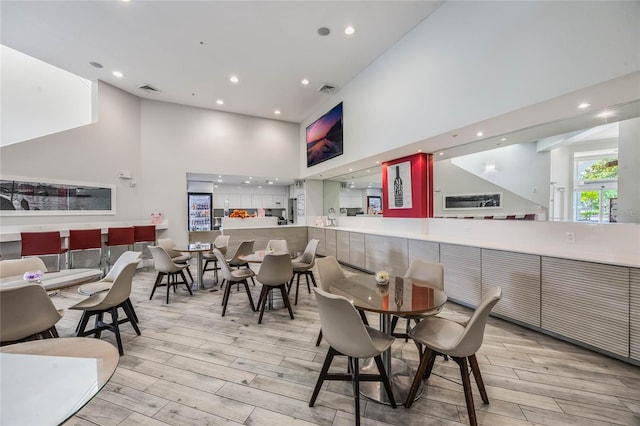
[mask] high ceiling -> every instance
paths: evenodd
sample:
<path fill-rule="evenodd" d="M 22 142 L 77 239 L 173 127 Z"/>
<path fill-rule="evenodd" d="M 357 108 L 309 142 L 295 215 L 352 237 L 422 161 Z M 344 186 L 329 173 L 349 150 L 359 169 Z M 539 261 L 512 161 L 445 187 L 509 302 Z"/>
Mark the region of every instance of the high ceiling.
<path fill-rule="evenodd" d="M 327 95 L 316 90 L 326 82 L 339 90 L 415 26 L 438 8 L 443 1 L 116 1 L 4 1 L 0 2 L 0 37 L 2 44 L 90 80 L 101 80 L 141 97 L 299 123 L 310 115 L 314 107 Z M 138 89 L 138 85 L 150 85 L 159 91 L 154 92 Z M 322 26 L 331 32 L 323 37 L 317 32 Z M 353 26 L 355 33 L 347 36 L 344 31 L 347 26 Z M 112 76 L 113 70 L 125 73 L 123 78 Z M 238 76 L 238 84 L 229 82 L 232 75 Z M 90 62 L 100 63 L 104 68 L 95 68 Z M 304 78 L 310 81 L 305 87 L 301 82 Z"/>

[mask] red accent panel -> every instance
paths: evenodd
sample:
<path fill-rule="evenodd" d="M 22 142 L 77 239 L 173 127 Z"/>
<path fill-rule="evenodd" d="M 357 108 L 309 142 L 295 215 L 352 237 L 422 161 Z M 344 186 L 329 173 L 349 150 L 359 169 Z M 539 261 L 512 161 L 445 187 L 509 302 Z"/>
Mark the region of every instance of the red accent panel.
<path fill-rule="evenodd" d="M 156 241 L 156 229 L 155 225 L 147 225 L 143 226 L 134 226 L 134 242 L 152 242 Z"/>
<path fill-rule="evenodd" d="M 383 209 L 383 217 L 409 217 L 420 218 L 433 217 L 433 154 L 420 153 L 382 163 Z M 390 209 L 389 206 L 388 168 L 398 163 L 406 162 L 411 161 L 412 208 L 402 209 Z"/>
<path fill-rule="evenodd" d="M 106 243 L 107 246 L 130 245 L 134 244 L 134 227 L 123 227 L 119 228 L 108 228 L 108 235 Z"/>

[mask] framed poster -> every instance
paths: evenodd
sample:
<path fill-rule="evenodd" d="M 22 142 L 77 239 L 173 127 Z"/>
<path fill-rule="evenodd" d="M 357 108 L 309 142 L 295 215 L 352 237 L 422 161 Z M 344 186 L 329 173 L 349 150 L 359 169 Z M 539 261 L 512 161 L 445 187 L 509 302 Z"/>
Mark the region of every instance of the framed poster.
<path fill-rule="evenodd" d="M 420 153 L 382 163 L 382 193 L 383 217 L 391 217 L 422 218 L 433 216 L 433 154 Z"/>
<path fill-rule="evenodd" d="M 392 171 L 387 173 L 387 189 L 388 187 L 387 198 L 389 201 L 389 209 L 412 209 L 412 195 L 411 172 L 411 161 L 406 161 L 401 163 L 397 163 L 389 167 Z"/>
<path fill-rule="evenodd" d="M 443 210 L 468 209 L 478 209 L 499 208 L 501 207 L 502 193 L 482 194 L 454 195 L 444 195 Z"/>
<path fill-rule="evenodd" d="M 60 215 L 115 214 L 115 186 L 103 184 L 74 182 L 36 178 L 9 176 L 0 176 L 0 216 L 43 216 Z"/>

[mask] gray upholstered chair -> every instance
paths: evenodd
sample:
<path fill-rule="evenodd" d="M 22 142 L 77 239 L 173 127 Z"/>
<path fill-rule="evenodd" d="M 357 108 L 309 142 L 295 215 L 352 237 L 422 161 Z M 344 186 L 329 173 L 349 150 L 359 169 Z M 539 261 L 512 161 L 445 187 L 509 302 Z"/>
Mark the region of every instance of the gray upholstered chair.
<path fill-rule="evenodd" d="M 316 298 L 321 325 L 325 338 L 330 346 L 308 406 L 313 406 L 324 381 L 329 380 L 352 381 L 355 404 L 355 424 L 360 426 L 360 414 L 359 381 L 378 381 L 382 382 L 392 408 L 397 408 L 388 376 L 383 364 L 381 354 L 392 345 L 394 338 L 365 325 L 362 321 L 356 309 L 349 300 L 342 296 L 328 293 L 315 287 Z M 332 361 L 336 355 L 344 355 L 348 357 L 349 370 L 347 375 L 343 374 L 329 373 Z M 359 359 L 374 358 L 379 374 L 360 374 Z"/>
<path fill-rule="evenodd" d="M 195 283 L 189 267 L 189 262 L 192 258 L 189 253 L 185 253 L 175 250 L 175 245 L 174 241 L 170 238 L 157 239 L 158 246 L 162 247 L 170 257 L 173 262 L 182 265 L 186 265 L 186 271 L 189 276 L 191 283 Z"/>
<path fill-rule="evenodd" d="M 114 332 L 120 356 L 124 354 L 120 333 L 120 325 L 129 322 L 134 329 L 137 335 L 141 334 L 133 315 L 128 300 L 130 296 L 133 278 L 139 261 L 135 261 L 128 264 L 122 269 L 115 279 L 109 291 L 96 293 L 82 301 L 70 307 L 70 309 L 79 310 L 83 311 L 77 331 L 77 336 L 80 337 L 94 335 L 99 339 L 102 331 L 107 330 Z M 93 316 L 97 316 L 94 329 L 86 330 L 89 319 Z M 110 314 L 111 318 L 111 323 L 105 323 L 102 316 L 106 313 Z M 122 308 L 125 314 L 125 319 L 119 319 L 118 314 L 118 308 Z"/>
<path fill-rule="evenodd" d="M 65 312 L 56 309 L 47 293 L 41 285 L 35 284 L 26 284 L 0 290 L 0 343 L 3 345 L 25 340 L 54 337 L 59 337 L 55 325 L 63 316 Z"/>
<path fill-rule="evenodd" d="M 423 376 L 429 378 L 437 354 L 450 356 L 459 365 L 470 424 L 476 426 L 477 422 L 467 362 L 469 363 L 482 399 L 485 404 L 489 403 L 487 395 L 475 355 L 481 346 L 483 341 L 485 328 L 490 312 L 503 295 L 500 287 L 494 287 L 489 291 L 473 314 L 468 322 L 464 325 L 454 321 L 434 316 L 425 318 L 409 332 L 409 336 L 417 342 L 425 346 L 418 369 L 405 403 L 405 407 L 409 408 L 413 402 Z"/>
<path fill-rule="evenodd" d="M 148 246 L 154 260 L 154 267 L 158 273 L 149 300 L 152 299 L 157 287 L 165 286 L 162 283 L 162 279 L 167 275 L 167 284 L 166 303 L 169 304 L 169 295 L 170 289 L 173 285 L 174 291 L 178 284 L 184 284 L 191 296 L 192 292 L 190 286 L 185 277 L 184 270 L 189 266 L 185 264 L 178 264 L 173 261 L 163 247 L 159 246 Z M 182 281 L 175 280 L 178 276 L 182 278 Z"/>
<path fill-rule="evenodd" d="M 218 249 L 214 249 L 213 253 L 216 257 L 224 279 L 227 283 L 224 293 L 222 303 L 223 307 L 221 316 L 225 315 L 231 288 L 233 283 L 243 283 L 249 300 L 252 311 L 256 311 L 248 284 L 247 279 L 255 275 L 253 271 L 249 268 L 245 268 L 236 270 L 231 269 L 223 255 Z"/>
<path fill-rule="evenodd" d="M 421 282 L 426 284 L 435 289 L 444 290 L 444 269 L 443 264 L 424 260 L 416 259 L 410 266 L 405 274 L 405 278 L 409 280 L 414 281 L 419 284 Z M 416 324 L 424 317 L 436 315 L 442 311 L 442 307 L 439 307 L 419 315 L 405 316 L 406 320 L 406 333 L 395 333 L 395 328 L 397 324 L 399 317 L 395 315 L 392 319 L 391 327 L 392 333 L 395 337 L 404 337 L 407 341 L 411 320 Z M 421 348 L 418 344 L 418 348 L 421 354 Z"/>
<path fill-rule="evenodd" d="M 218 235 L 215 239 L 213 243 L 212 250 L 209 252 L 203 253 L 203 258 L 205 261 L 202 272 L 203 276 L 206 271 L 214 270 L 215 282 L 218 283 L 218 271 L 220 268 L 216 255 L 213 253 L 213 249 L 217 249 L 222 255 L 226 254 L 230 238 L 230 236 L 226 235 Z M 213 268 L 208 268 L 209 263 L 213 263 Z"/>
<path fill-rule="evenodd" d="M 28 272 L 36 271 L 47 272 L 47 268 L 43 260 L 37 257 L 27 257 L 29 258 L 17 259 L 0 260 L 0 278 L 17 276 L 21 276 Z"/>
<path fill-rule="evenodd" d="M 283 301 L 289 312 L 290 318 L 294 319 L 291 305 L 289 301 L 286 287 L 293 273 L 290 255 L 288 252 L 279 254 L 270 254 L 265 256 L 257 276 L 258 281 L 262 283 L 262 288 L 258 305 L 260 312 L 258 323 L 259 325 L 262 320 L 269 292 L 277 288 L 280 289 Z"/>
<path fill-rule="evenodd" d="M 294 274 L 289 284 L 289 292 L 293 284 L 294 279 L 296 279 L 295 299 L 294 304 L 297 305 L 300 280 L 301 275 L 305 276 L 307 287 L 310 294 L 311 292 L 309 280 L 310 277 L 314 287 L 317 287 L 314 275 L 312 269 L 315 264 L 315 257 L 319 240 L 315 239 L 311 239 L 308 243 L 302 255 L 292 260 L 293 270 Z"/>

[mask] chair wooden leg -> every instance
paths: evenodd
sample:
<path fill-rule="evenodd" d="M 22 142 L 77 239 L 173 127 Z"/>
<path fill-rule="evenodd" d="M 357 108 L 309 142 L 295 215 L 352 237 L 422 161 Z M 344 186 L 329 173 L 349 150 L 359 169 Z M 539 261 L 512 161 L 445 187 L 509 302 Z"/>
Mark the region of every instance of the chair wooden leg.
<path fill-rule="evenodd" d="M 127 300 L 125 301 L 130 309 L 133 319 L 136 323 L 139 323 L 139 320 L 136 313 L 133 305 L 129 297 Z"/>
<path fill-rule="evenodd" d="M 468 357 L 469 362 L 472 371 L 482 399 L 485 404 L 489 404 L 489 401 L 480 371 L 478 363 L 475 354 Z"/>
<path fill-rule="evenodd" d="M 87 311 L 83 311 L 79 324 L 76 330 L 76 333 L 78 337 L 82 337 L 82 333 L 84 333 L 90 317 L 90 315 L 88 315 Z"/>
<path fill-rule="evenodd" d="M 299 286 L 300 282 L 300 278 L 301 274 L 299 273 L 297 273 L 296 287 L 295 296 L 295 303 L 293 304 L 297 305 L 298 299 Z"/>
<path fill-rule="evenodd" d="M 327 375 L 333 359 L 338 352 L 330 346 L 328 351 L 319 376 L 309 403 L 309 407 L 313 407 L 322 385 Z"/>
<path fill-rule="evenodd" d="M 311 289 L 310 287 L 309 274 L 307 270 L 305 273 L 305 278 L 308 290 L 308 293 L 311 294 Z"/>
<path fill-rule="evenodd" d="M 323 335 L 322 333 L 322 329 L 320 329 L 316 342 L 315 346 L 319 346 L 322 340 Z"/>
<path fill-rule="evenodd" d="M 279 286 L 285 306 L 286 306 L 289 312 L 290 317 L 293 321 L 294 317 L 292 309 L 286 290 L 286 286 L 287 285 L 283 284 Z"/>
<path fill-rule="evenodd" d="M 181 269 L 179 272 L 182 278 L 183 282 L 187 289 L 190 295 L 193 295 L 190 285 L 188 284 L 185 276 L 183 271 Z M 187 270 L 188 272 L 188 267 Z M 193 278 L 192 281 L 193 283 Z"/>
<path fill-rule="evenodd" d="M 166 304 L 170 303 L 169 302 L 169 297 L 171 285 L 172 285 L 171 280 L 171 274 L 168 274 L 167 277 L 167 285 L 166 300 Z"/>
<path fill-rule="evenodd" d="M 131 303 L 128 298 L 124 303 L 120 305 L 123 309 L 127 318 L 127 322 L 129 322 L 138 336 L 142 334 L 141 333 L 136 321 L 134 318 L 135 315 L 130 304 Z"/>
<path fill-rule="evenodd" d="M 308 273 L 310 276 L 314 287 L 317 287 L 317 284 L 314 276 L 313 271 L 309 270 Z"/>
<path fill-rule="evenodd" d="M 101 331 L 100 326 L 104 324 L 103 321 L 104 312 L 98 312 L 95 318 L 95 327 L 96 331 L 95 335 L 96 339 L 101 337 Z"/>
<path fill-rule="evenodd" d="M 263 316 L 266 303 L 266 301 L 268 293 L 271 289 L 271 287 L 263 285 L 261 292 L 259 303 L 260 312 L 259 317 L 258 324 L 262 324 L 261 323 Z"/>
<path fill-rule="evenodd" d="M 255 308 L 251 294 L 247 280 L 245 279 L 243 282 L 245 290 L 246 290 L 252 311 L 254 311 L 255 313 L 256 308 Z"/>
<path fill-rule="evenodd" d="M 428 365 L 431 361 L 431 359 L 435 357 L 435 353 L 429 348 L 425 348 L 424 352 L 420 360 L 420 363 L 405 402 L 405 408 L 410 408 L 414 400 Z"/>
<path fill-rule="evenodd" d="M 466 358 L 452 357 L 455 362 L 458 363 L 462 377 L 462 381 L 464 392 L 467 408 L 469 419 L 470 426 L 477 426 L 477 420 L 475 410 L 473 397 Z"/>
<path fill-rule="evenodd" d="M 369 325 L 368 320 L 364 311 L 362 310 L 358 310 L 359 313 L 362 320 L 365 325 Z"/>
<path fill-rule="evenodd" d="M 53 338 L 58 338 L 59 336 L 59 335 L 55 326 L 54 324 L 49 330 L 50 333 Z"/>
<path fill-rule="evenodd" d="M 225 287 L 223 296 L 222 305 L 223 307 L 221 316 L 225 316 L 228 300 L 229 298 L 231 285 L 229 284 Z"/>
<path fill-rule="evenodd" d="M 194 283 L 194 280 L 192 274 L 191 274 L 189 266 L 186 267 L 188 268 L 185 268 L 189 277 L 191 281 L 191 283 Z M 186 283 L 186 278 L 185 281 Z"/>
<path fill-rule="evenodd" d="M 159 272 L 156 277 L 156 278 L 149 300 L 151 300 L 155 292 L 156 288 L 160 285 L 164 274 Z"/>
<path fill-rule="evenodd" d="M 360 426 L 360 407 L 359 376 L 359 359 L 355 358 L 349 357 L 349 364 L 352 365 L 353 382 L 353 388 L 355 408 L 355 425 Z"/>
<path fill-rule="evenodd" d="M 380 375 L 380 380 L 384 387 L 388 397 L 390 404 L 393 408 L 397 408 L 397 404 L 396 404 L 391 385 L 389 379 L 389 377 L 385 369 L 383 364 L 381 355 L 377 355 L 374 359 Z"/>
<path fill-rule="evenodd" d="M 112 322 L 113 330 L 115 335 L 118 348 L 120 356 L 123 356 L 124 354 L 121 338 L 119 327 L 117 309 L 117 307 L 113 307 L 110 311 L 112 318 Z"/>

